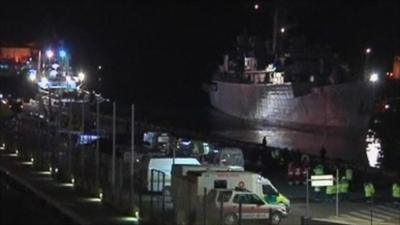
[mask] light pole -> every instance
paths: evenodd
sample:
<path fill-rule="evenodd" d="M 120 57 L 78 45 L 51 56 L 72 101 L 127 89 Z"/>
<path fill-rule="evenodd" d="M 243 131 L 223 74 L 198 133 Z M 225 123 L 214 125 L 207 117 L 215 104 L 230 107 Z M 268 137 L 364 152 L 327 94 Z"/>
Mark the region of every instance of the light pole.
<path fill-rule="evenodd" d="M 100 93 L 97 97 L 96 95 L 96 133 L 97 137 L 96 141 L 95 160 L 95 192 L 98 193 L 99 189 L 99 143 L 100 136 L 99 131 L 100 126 L 99 128 L 100 118 L 99 119 L 100 108 L 100 102 L 99 104 Z"/>
<path fill-rule="evenodd" d="M 134 120 L 135 122 L 134 111 L 135 111 L 134 104 L 132 104 L 131 107 L 131 148 L 130 167 L 130 190 L 129 194 L 130 198 L 130 203 L 133 210 L 134 208 L 134 190 L 133 192 L 134 186 L 134 160 L 135 162 L 134 155 Z"/>
<path fill-rule="evenodd" d="M 370 48 L 366 48 L 364 52 L 365 52 L 364 70 L 364 76 L 367 76 L 368 72 L 369 67 L 368 69 L 368 67 L 370 55 L 372 54 L 372 49 Z"/>

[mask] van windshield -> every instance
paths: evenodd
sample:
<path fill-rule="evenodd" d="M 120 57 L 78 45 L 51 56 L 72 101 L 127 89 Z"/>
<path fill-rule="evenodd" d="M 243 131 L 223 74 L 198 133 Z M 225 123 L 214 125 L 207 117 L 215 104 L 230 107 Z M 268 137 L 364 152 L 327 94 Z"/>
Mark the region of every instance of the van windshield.
<path fill-rule="evenodd" d="M 263 194 L 266 195 L 278 195 L 278 191 L 270 185 L 262 185 L 263 190 Z"/>

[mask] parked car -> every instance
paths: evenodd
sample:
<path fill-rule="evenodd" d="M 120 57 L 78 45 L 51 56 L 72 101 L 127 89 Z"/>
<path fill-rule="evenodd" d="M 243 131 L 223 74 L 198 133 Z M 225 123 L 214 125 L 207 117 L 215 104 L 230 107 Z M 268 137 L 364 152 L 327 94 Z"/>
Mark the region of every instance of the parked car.
<path fill-rule="evenodd" d="M 256 194 L 252 192 L 244 190 L 238 189 L 213 189 L 207 196 L 207 204 L 209 211 L 208 215 L 210 215 L 214 220 L 218 221 L 221 210 L 221 200 L 223 207 L 223 225 L 234 225 L 238 224 L 239 216 L 239 201 L 242 205 L 242 213 L 241 217 L 243 221 L 254 220 L 270 220 L 272 224 L 279 224 L 282 218 L 286 217 L 287 213 L 286 208 L 281 205 L 277 205 L 269 204 Z"/>

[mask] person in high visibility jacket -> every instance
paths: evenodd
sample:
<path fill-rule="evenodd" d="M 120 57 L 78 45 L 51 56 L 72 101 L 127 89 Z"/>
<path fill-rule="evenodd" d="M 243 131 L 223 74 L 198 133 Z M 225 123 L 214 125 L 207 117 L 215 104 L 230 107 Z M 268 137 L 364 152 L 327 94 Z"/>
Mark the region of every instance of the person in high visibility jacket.
<path fill-rule="evenodd" d="M 328 186 L 326 188 L 326 199 L 329 201 L 333 201 L 334 197 L 335 199 L 336 191 L 336 184 L 332 184 L 334 185 Z"/>
<path fill-rule="evenodd" d="M 399 205 L 400 205 L 400 184 L 397 182 L 395 182 L 392 186 L 392 195 L 394 202 L 394 204 Z"/>
<path fill-rule="evenodd" d="M 364 183 L 364 191 L 365 197 L 367 202 L 372 203 L 373 201 L 373 200 L 375 194 L 375 190 L 374 186 L 371 182 L 368 182 Z"/>
<path fill-rule="evenodd" d="M 347 199 L 348 198 L 349 182 L 348 182 L 346 177 L 342 177 L 339 183 L 339 193 L 343 199 Z"/>
<path fill-rule="evenodd" d="M 350 168 L 346 168 L 345 172 L 345 176 L 349 186 L 349 191 L 351 191 L 352 187 L 351 182 L 352 184 L 353 176 L 353 170 Z"/>
<path fill-rule="evenodd" d="M 349 182 L 352 181 L 353 177 L 353 172 L 351 168 L 347 168 L 345 171 L 345 176 L 348 182 L 349 180 Z"/>

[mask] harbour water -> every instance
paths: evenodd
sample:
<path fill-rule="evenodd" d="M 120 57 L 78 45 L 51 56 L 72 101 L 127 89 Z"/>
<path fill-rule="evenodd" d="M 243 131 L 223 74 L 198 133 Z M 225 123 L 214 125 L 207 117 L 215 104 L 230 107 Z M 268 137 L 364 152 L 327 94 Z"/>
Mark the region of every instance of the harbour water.
<path fill-rule="evenodd" d="M 362 163 L 367 165 L 367 158 L 365 152 L 365 138 L 366 132 L 353 133 L 351 132 L 341 133 L 322 130 L 302 129 L 292 129 L 283 127 L 273 126 L 256 122 L 251 122 L 235 118 L 222 113 L 210 107 L 202 107 L 204 108 L 168 109 L 147 109 L 139 113 L 143 115 L 152 122 L 171 125 L 180 128 L 212 134 L 217 134 L 230 139 L 246 142 L 255 143 L 261 143 L 263 137 L 266 137 L 268 146 L 282 148 L 286 148 L 290 150 L 298 150 L 301 152 L 314 155 L 319 155 L 322 147 L 326 148 L 326 157 L 333 159 L 340 159 L 352 162 Z"/>

